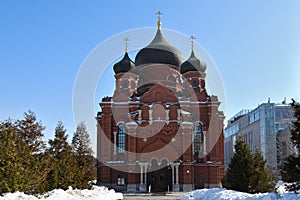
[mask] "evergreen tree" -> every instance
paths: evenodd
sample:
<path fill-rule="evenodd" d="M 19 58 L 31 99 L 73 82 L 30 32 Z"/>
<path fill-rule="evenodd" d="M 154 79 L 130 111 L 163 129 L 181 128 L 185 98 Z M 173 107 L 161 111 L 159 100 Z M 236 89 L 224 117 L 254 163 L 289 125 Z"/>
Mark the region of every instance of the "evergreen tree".
<path fill-rule="evenodd" d="M 20 149 L 21 149 L 23 145 L 22 141 L 18 138 L 16 126 L 11 120 L 4 121 L 6 122 L 1 122 L 0 127 L 0 185 L 0 194 L 10 192 L 20 191 L 24 191 L 25 187 L 23 180 L 23 176 L 25 169 L 22 163 L 22 158 L 20 153 Z"/>
<path fill-rule="evenodd" d="M 50 190 L 58 188 L 62 189 L 66 189 L 70 186 L 74 186 L 75 168 L 75 158 L 72 152 L 72 148 L 69 144 L 67 140 L 69 135 L 66 135 L 66 130 L 61 122 L 59 122 L 55 130 L 55 137 L 53 140 L 49 140 L 49 153 L 51 157 L 52 169 L 49 173 L 47 178 L 48 186 L 48 190 Z"/>
<path fill-rule="evenodd" d="M 257 148 L 253 157 L 254 163 L 254 173 L 252 177 L 250 179 L 250 189 L 251 193 L 256 193 L 273 192 L 275 189 L 275 176 L 272 174 L 271 174 L 269 169 L 267 168 L 266 167 L 266 161 L 261 153 Z"/>
<path fill-rule="evenodd" d="M 49 164 L 45 162 L 45 152 L 46 146 L 42 139 L 43 137 L 43 132 L 44 128 L 41 123 L 36 121 L 36 117 L 34 113 L 30 111 L 24 114 L 24 119 L 18 120 L 9 120 L 1 122 L 0 137 L 0 193 L 19 191 L 29 193 L 35 193 L 44 192 L 43 185 L 49 168 Z"/>
<path fill-rule="evenodd" d="M 78 124 L 72 140 L 72 144 L 73 150 L 75 154 L 77 166 L 77 169 L 75 179 L 75 184 L 77 188 L 82 189 L 90 188 L 91 186 L 90 181 L 94 180 L 96 178 L 94 164 L 95 166 L 95 161 L 93 155 L 93 151 L 92 151 L 90 139 L 84 123 L 79 123 L 81 124 Z"/>
<path fill-rule="evenodd" d="M 300 159 L 299 155 L 300 151 L 300 104 L 294 100 L 292 98 L 292 103 L 290 104 L 294 110 L 294 117 L 293 126 L 291 130 L 291 140 L 293 144 L 293 145 L 297 151 L 294 155 L 288 156 L 286 160 L 283 163 L 282 169 L 281 172 L 282 180 L 290 184 L 285 185 L 287 186 L 288 190 L 296 192 L 300 189 Z"/>
<path fill-rule="evenodd" d="M 251 154 L 247 144 L 244 142 L 242 138 L 239 138 L 236 142 L 235 147 L 234 145 L 235 151 L 235 152 L 233 156 L 229 165 L 229 168 L 227 172 L 222 180 L 223 187 L 230 189 L 239 191 L 244 192 L 250 192 L 250 179 L 254 174 L 254 170 L 253 166 L 254 162 Z"/>
<path fill-rule="evenodd" d="M 241 137 L 237 141 L 235 145 L 235 152 L 232 158 L 230 163 L 229 168 L 221 182 L 225 188 L 245 192 L 252 193 L 271 192 L 275 190 L 275 184 L 274 177 L 266 167 L 266 161 L 258 150 L 256 150 L 254 155 L 252 156 L 248 146 Z"/>
<path fill-rule="evenodd" d="M 46 148 L 46 144 L 43 140 L 44 135 L 43 132 L 45 128 L 41 123 L 42 122 L 37 122 L 36 115 L 31 111 L 27 111 L 29 112 L 24 113 L 24 119 L 16 121 L 18 132 L 18 136 L 23 142 L 21 153 L 22 153 L 22 165 L 27 169 L 23 173 L 23 179 L 21 180 L 26 182 L 26 186 L 25 191 L 33 193 L 44 192 L 44 185 L 47 173 L 50 171 L 50 165 L 49 160 L 45 152 Z"/>

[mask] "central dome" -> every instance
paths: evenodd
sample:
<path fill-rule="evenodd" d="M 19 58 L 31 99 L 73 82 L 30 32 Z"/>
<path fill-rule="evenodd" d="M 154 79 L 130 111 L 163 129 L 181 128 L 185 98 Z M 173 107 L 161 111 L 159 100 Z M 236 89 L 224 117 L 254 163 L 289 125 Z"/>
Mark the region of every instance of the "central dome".
<path fill-rule="evenodd" d="M 183 60 L 183 57 L 180 51 L 176 48 L 169 44 L 164 37 L 159 28 L 153 40 L 149 45 L 142 49 L 138 52 L 135 58 L 135 62 L 136 66 L 142 65 L 145 64 L 158 63 L 169 64 L 174 66 L 177 68 L 179 68 Z"/>

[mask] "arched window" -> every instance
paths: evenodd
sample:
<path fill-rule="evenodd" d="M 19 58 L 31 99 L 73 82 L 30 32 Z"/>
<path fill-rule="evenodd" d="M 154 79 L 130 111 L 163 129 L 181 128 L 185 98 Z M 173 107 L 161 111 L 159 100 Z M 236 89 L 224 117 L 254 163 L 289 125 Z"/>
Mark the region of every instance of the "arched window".
<path fill-rule="evenodd" d="M 202 128 L 202 124 L 200 122 L 196 122 L 195 125 L 195 131 L 194 146 L 194 150 L 196 155 L 199 155 L 201 153 L 202 139 L 202 133 L 203 135 Z"/>
<path fill-rule="evenodd" d="M 193 88 L 198 88 L 198 84 L 197 80 L 193 80 L 192 85 Z"/>
<path fill-rule="evenodd" d="M 124 123 L 122 123 L 118 125 L 118 153 L 124 153 L 125 151 L 125 127 Z"/>
<path fill-rule="evenodd" d="M 128 87 L 128 81 L 126 79 L 123 83 L 123 84 L 122 88 L 127 89 Z"/>

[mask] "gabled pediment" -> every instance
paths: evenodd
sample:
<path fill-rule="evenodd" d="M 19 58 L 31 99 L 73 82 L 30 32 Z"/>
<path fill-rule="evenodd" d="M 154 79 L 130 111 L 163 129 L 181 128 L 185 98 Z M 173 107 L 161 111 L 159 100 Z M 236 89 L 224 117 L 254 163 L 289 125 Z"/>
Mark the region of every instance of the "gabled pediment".
<path fill-rule="evenodd" d="M 140 101 L 143 102 L 163 102 L 161 103 L 170 102 L 178 102 L 178 98 L 171 90 L 160 83 L 157 83 L 151 87 L 148 91 L 141 96 Z"/>

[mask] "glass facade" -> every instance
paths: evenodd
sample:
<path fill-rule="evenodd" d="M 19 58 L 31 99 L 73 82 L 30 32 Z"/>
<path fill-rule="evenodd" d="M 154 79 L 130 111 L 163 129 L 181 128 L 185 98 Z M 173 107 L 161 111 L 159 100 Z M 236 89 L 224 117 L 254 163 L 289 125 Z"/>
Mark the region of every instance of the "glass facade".
<path fill-rule="evenodd" d="M 254 122 L 259 120 L 261 117 L 261 109 L 255 109 L 253 112 L 249 113 L 249 122 L 250 124 Z"/>
<path fill-rule="evenodd" d="M 253 110 L 249 112 L 242 115 L 239 113 L 229 120 L 228 121 L 228 125 L 225 129 L 224 135 L 225 137 L 225 162 L 227 167 L 234 152 L 234 146 L 236 139 L 240 136 L 242 136 L 249 146 L 252 154 L 257 147 L 260 150 L 267 162 L 267 166 L 274 174 L 278 168 L 278 144 L 284 144 L 281 151 L 286 150 L 287 153 L 280 157 L 285 157 L 290 154 L 288 147 L 289 136 L 288 134 L 291 126 L 291 122 L 293 118 L 293 112 L 290 106 L 285 104 L 263 103 Z"/>
<path fill-rule="evenodd" d="M 267 161 L 267 166 L 271 169 L 276 170 L 277 166 L 276 149 L 276 142 L 275 121 L 275 115 L 274 117 L 275 109 L 274 104 L 270 103 L 268 104 L 264 104 L 260 107 L 262 114 L 264 117 L 260 120 L 261 124 L 260 128 L 261 130 L 261 151 L 265 157 Z"/>
<path fill-rule="evenodd" d="M 225 129 L 224 136 L 226 138 L 227 138 L 235 134 L 239 131 L 239 124 L 237 123 L 235 124 L 230 127 Z"/>

